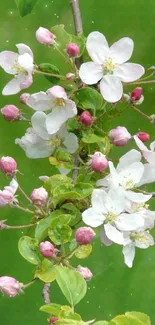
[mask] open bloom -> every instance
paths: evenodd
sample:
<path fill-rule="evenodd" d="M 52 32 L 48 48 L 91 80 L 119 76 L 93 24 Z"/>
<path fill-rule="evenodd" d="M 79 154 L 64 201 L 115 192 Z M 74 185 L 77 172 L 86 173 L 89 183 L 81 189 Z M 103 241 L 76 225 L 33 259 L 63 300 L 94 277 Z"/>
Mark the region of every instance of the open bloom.
<path fill-rule="evenodd" d="M 87 39 L 86 46 L 89 55 L 93 62 L 83 63 L 80 68 L 79 73 L 81 80 L 85 83 L 89 85 L 95 84 L 100 80 L 100 89 L 101 93 L 105 100 L 112 103 L 116 102 L 120 100 L 123 94 L 123 89 L 122 82 L 131 82 L 136 80 L 140 78 L 144 73 L 144 69 L 141 65 L 132 63 L 126 63 L 130 58 L 132 54 L 134 46 L 132 39 L 125 37 L 116 42 L 109 48 L 108 42 L 103 34 L 99 32 L 95 31 L 90 33 Z"/>
<path fill-rule="evenodd" d="M 104 224 L 104 230 L 106 238 L 111 241 L 121 245 L 124 244 L 124 240 L 123 235 L 121 231 L 129 231 L 134 230 L 144 225 L 144 220 L 140 215 L 124 213 L 125 209 L 125 199 L 123 191 L 119 188 L 111 188 L 107 194 L 103 189 L 96 189 L 93 191 L 91 201 L 92 207 L 86 210 L 82 214 L 82 218 L 84 223 L 92 227 L 97 227 Z"/>
<path fill-rule="evenodd" d="M 135 134 L 134 139 L 137 145 L 142 152 L 143 156 L 146 160 L 149 163 L 155 165 L 155 141 L 150 144 L 150 149 L 147 148 L 144 144 L 138 137 L 138 135 L 137 137 Z"/>
<path fill-rule="evenodd" d="M 109 132 L 109 136 L 111 140 L 112 143 L 117 146 L 122 146 L 126 145 L 131 138 L 131 135 L 125 127 L 124 127 L 119 126 L 114 129 L 113 129 Z"/>
<path fill-rule="evenodd" d="M 144 184 L 151 183 L 155 180 L 155 170 L 153 165 L 149 164 L 143 164 L 140 162 L 141 158 L 141 153 L 133 149 L 124 155 L 120 158 L 118 166 L 115 168 L 112 162 L 109 162 L 110 174 L 106 176 L 106 177 L 102 179 L 97 181 L 97 186 L 102 186 L 105 188 L 109 188 L 112 186 L 121 187 L 123 191 L 126 198 L 134 202 L 141 203 L 148 201 L 153 195 L 145 195 L 142 193 L 137 193 L 131 190 Z"/>
<path fill-rule="evenodd" d="M 14 196 L 15 192 L 16 193 L 18 186 L 18 184 L 15 179 L 12 179 L 12 180 L 9 185 L 10 186 L 6 186 L 5 185 L 4 190 L 0 190 L 0 207 L 6 206 L 11 203 L 14 202 L 18 201 L 17 200 Z"/>
<path fill-rule="evenodd" d="M 47 92 L 41 92 L 30 95 L 27 99 L 26 102 L 27 105 L 37 111 L 41 111 L 52 110 L 51 113 L 48 114 L 46 118 L 46 125 L 47 131 L 49 134 L 53 134 L 57 132 L 64 123 L 70 118 L 74 117 L 77 113 L 77 109 L 75 103 L 71 100 L 67 98 L 67 95 L 64 89 L 60 86 L 53 86 L 53 87 L 47 90 Z"/>
<path fill-rule="evenodd" d="M 0 53 L 0 66 L 9 74 L 15 75 L 14 76 L 14 77 L 4 88 L 2 92 L 3 95 L 12 95 L 18 93 L 21 89 L 28 88 L 32 83 L 32 73 L 34 65 L 33 64 L 33 54 L 30 48 L 26 45 L 21 43 L 16 45 L 18 49 L 18 53 L 17 53 L 10 51 L 4 51 Z"/>
<path fill-rule="evenodd" d="M 64 124 L 57 133 L 52 135 L 49 134 L 46 127 L 46 114 L 43 112 L 35 112 L 31 119 L 32 124 L 32 128 L 28 128 L 25 135 L 20 139 L 19 138 L 15 140 L 15 143 L 20 145 L 20 146 L 25 152 L 27 157 L 33 159 L 40 158 L 44 158 L 49 156 L 53 153 L 54 149 L 58 147 L 59 149 L 63 147 L 63 150 L 65 150 L 70 153 L 75 153 L 78 147 L 78 140 L 75 134 L 68 132 Z"/>

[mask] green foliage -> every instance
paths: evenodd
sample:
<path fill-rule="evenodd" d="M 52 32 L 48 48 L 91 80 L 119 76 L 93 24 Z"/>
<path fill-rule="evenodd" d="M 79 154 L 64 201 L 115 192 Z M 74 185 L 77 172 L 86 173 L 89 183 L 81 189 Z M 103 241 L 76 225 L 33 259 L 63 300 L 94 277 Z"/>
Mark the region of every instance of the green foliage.
<path fill-rule="evenodd" d="M 48 233 L 48 229 L 53 218 L 57 217 L 63 213 L 63 211 L 61 210 L 55 210 L 57 211 L 53 211 L 48 217 L 43 219 L 38 222 L 35 230 L 35 238 L 40 242 L 42 241 L 47 237 Z"/>
<path fill-rule="evenodd" d="M 32 264 L 37 265 L 40 263 L 38 247 L 38 240 L 27 236 L 24 236 L 20 238 L 18 244 L 18 248 L 20 253 L 26 260 Z"/>
<path fill-rule="evenodd" d="M 57 174 L 55 175 L 54 175 L 50 177 L 49 178 L 44 184 L 44 186 L 46 190 L 49 194 L 53 193 L 54 189 L 59 186 L 63 184 L 70 184 L 72 183 L 72 179 L 66 176 L 66 175 Z"/>
<path fill-rule="evenodd" d="M 91 144 L 96 143 L 103 142 L 104 144 L 105 138 L 103 137 L 101 137 L 93 133 L 91 133 L 82 138 L 82 141 L 85 143 Z"/>
<path fill-rule="evenodd" d="M 69 213 L 72 214 L 72 218 L 70 222 L 71 227 L 72 226 L 82 218 L 82 215 L 78 208 L 72 203 L 66 203 L 64 204 L 60 207 Z"/>
<path fill-rule="evenodd" d="M 100 93 L 96 90 L 92 88 L 88 87 L 84 88 L 82 88 L 78 90 L 74 93 L 76 102 L 77 102 L 78 107 L 82 108 L 83 110 L 87 110 L 91 109 L 96 110 L 101 109 L 103 105 L 103 98 Z"/>
<path fill-rule="evenodd" d="M 88 244 L 89 245 L 80 245 L 75 252 L 75 256 L 80 259 L 84 259 L 86 258 L 91 254 L 92 250 L 92 245 Z"/>
<path fill-rule="evenodd" d="M 63 184 L 59 186 L 57 186 L 53 192 L 53 202 L 55 206 L 59 203 L 59 204 L 64 201 L 68 199 L 74 199 L 72 200 L 77 199 L 75 200 L 81 199 L 81 195 L 77 192 L 76 191 L 75 189 L 74 191 L 74 185 L 72 184 Z"/>
<path fill-rule="evenodd" d="M 87 290 L 87 286 L 86 282 L 80 273 L 76 272 L 69 268 L 60 266 L 56 266 L 56 280 L 62 292 L 68 301 L 71 305 L 71 306 L 75 306 L 76 304 L 80 302 L 80 301 L 85 295 Z"/>
<path fill-rule="evenodd" d="M 38 67 L 40 71 L 53 74 L 59 75 L 60 73 L 59 69 L 53 65 L 49 63 L 41 63 Z M 57 84 L 58 84 L 58 83 L 60 79 L 60 78 L 52 76 L 46 75 L 44 75 L 45 78 L 50 81 L 52 85 Z"/>
<path fill-rule="evenodd" d="M 132 312 L 126 312 L 125 314 L 126 316 L 130 316 L 131 318 L 135 318 L 139 320 L 145 324 L 147 325 L 151 325 L 151 321 L 149 316 L 146 314 L 139 312 L 134 311 Z"/>
<path fill-rule="evenodd" d="M 44 305 L 39 309 L 42 311 L 46 313 L 50 314 L 54 316 L 58 316 L 59 313 L 61 309 L 61 305 L 52 303 Z"/>
<path fill-rule="evenodd" d="M 36 270 L 35 275 L 36 278 L 38 278 L 44 282 L 47 283 L 53 282 L 55 279 L 55 271 L 54 273 L 55 268 L 53 264 L 47 259 L 44 259 L 40 266 L 38 270 Z"/>
<path fill-rule="evenodd" d="M 50 164 L 56 166 L 58 168 L 63 168 L 71 170 L 73 167 L 73 162 L 72 155 L 66 152 L 62 151 L 58 151 L 55 153 L 55 157 L 52 157 L 54 156 L 49 157 L 49 160 Z"/>
<path fill-rule="evenodd" d="M 133 317 L 133 314 L 132 316 L 128 315 L 129 316 L 125 315 L 119 315 L 117 316 L 109 322 L 109 325 L 145 325 L 149 324 L 145 321 L 143 321 L 142 322 L 141 317 L 137 316 L 138 317 Z"/>
<path fill-rule="evenodd" d="M 79 183 L 76 183 L 74 188 L 76 191 L 77 192 L 80 194 L 81 199 L 87 198 L 90 194 L 91 195 L 92 192 L 94 188 L 93 187 L 91 184 L 87 183 L 77 182 Z"/>
<path fill-rule="evenodd" d="M 27 15 L 28 13 L 29 15 L 37 3 L 39 1 L 37 0 L 15 0 L 15 2 L 17 6 L 21 16 L 23 17 Z"/>
<path fill-rule="evenodd" d="M 94 323 L 92 324 L 94 325 L 106 325 L 110 324 L 106 321 L 98 321 Z"/>
<path fill-rule="evenodd" d="M 72 230 L 69 226 L 68 224 L 70 221 L 72 216 L 68 214 L 63 214 L 53 219 L 48 230 L 48 234 L 51 240 L 55 245 L 59 245 L 64 244 L 70 241 L 72 234 Z"/>
<path fill-rule="evenodd" d="M 84 323 L 86 322 L 70 319 L 61 319 L 57 321 L 56 324 L 59 325 L 85 325 L 88 323 Z"/>
<path fill-rule="evenodd" d="M 68 306 L 62 306 L 60 311 L 58 315 L 58 318 L 65 318 L 63 319 L 67 318 L 79 321 L 81 321 L 81 316 L 79 314 L 75 313 L 74 313 L 72 308 Z"/>

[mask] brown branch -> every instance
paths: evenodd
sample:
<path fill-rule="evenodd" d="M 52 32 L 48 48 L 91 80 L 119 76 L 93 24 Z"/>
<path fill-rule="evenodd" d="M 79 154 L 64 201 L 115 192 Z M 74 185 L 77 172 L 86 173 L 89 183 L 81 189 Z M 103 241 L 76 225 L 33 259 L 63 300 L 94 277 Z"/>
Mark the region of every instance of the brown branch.
<path fill-rule="evenodd" d="M 50 304 L 50 283 L 44 283 L 42 294 L 45 304 Z"/>
<path fill-rule="evenodd" d="M 83 32 L 82 20 L 81 15 L 81 14 L 79 6 L 79 0 L 70 0 L 70 3 L 72 10 L 74 20 L 75 30 L 76 35 L 79 36 L 77 35 Z"/>
<path fill-rule="evenodd" d="M 4 224 L 1 224 L 0 227 L 0 229 L 7 229 L 5 230 L 12 229 L 21 229 L 33 227 L 36 225 L 34 224 L 22 225 L 16 226 L 12 226 Z"/>

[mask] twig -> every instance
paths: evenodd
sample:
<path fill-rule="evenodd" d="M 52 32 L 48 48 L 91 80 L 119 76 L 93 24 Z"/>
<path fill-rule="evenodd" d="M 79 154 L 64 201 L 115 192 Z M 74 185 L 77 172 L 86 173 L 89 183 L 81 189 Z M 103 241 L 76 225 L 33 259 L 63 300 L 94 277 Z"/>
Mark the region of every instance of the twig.
<path fill-rule="evenodd" d="M 23 225 L 17 226 L 12 226 L 4 224 L 3 225 L 1 228 L 2 229 L 7 229 L 5 230 L 12 229 L 21 229 L 33 227 L 36 225 L 34 224 Z"/>
<path fill-rule="evenodd" d="M 26 208 L 24 208 L 20 206 L 17 204 L 12 204 L 11 207 L 20 209 L 21 210 L 28 213 L 34 214 L 35 212 Z"/>
<path fill-rule="evenodd" d="M 26 199 L 32 204 L 32 201 L 31 200 L 21 187 L 18 182 L 18 188 L 23 195 L 23 197 L 24 195 Z"/>
<path fill-rule="evenodd" d="M 74 21 L 75 28 L 75 32 L 77 36 L 80 36 L 81 33 L 82 35 L 83 29 L 81 14 L 79 4 L 79 0 L 70 0 L 70 3 L 72 10 Z M 81 57 L 76 59 L 75 62 L 78 69 L 82 63 L 83 59 L 82 60 L 82 55 Z"/>
<path fill-rule="evenodd" d="M 76 181 L 78 174 L 78 169 L 79 161 L 79 157 L 80 156 L 76 155 L 74 160 L 74 164 L 76 168 L 77 166 L 77 169 L 74 168 L 72 175 L 73 184 L 77 183 L 76 182 Z"/>
<path fill-rule="evenodd" d="M 44 283 L 42 294 L 45 304 L 50 304 L 50 283 Z"/>
<path fill-rule="evenodd" d="M 144 117 L 148 119 L 150 122 L 150 117 L 144 113 L 143 112 L 133 105 L 131 105 L 132 108 Z"/>

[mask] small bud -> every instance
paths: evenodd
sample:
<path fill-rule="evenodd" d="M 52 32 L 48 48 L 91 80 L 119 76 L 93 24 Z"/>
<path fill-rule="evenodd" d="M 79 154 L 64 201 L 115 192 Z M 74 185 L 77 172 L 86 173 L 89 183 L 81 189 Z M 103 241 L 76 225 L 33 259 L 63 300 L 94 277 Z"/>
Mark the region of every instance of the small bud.
<path fill-rule="evenodd" d="M 1 110 L 1 112 L 5 119 L 9 121 L 14 121 L 19 119 L 20 117 L 20 112 L 18 108 L 16 106 L 12 105 L 8 105 L 4 106 Z"/>
<path fill-rule="evenodd" d="M 84 111 L 80 116 L 79 118 L 80 122 L 86 126 L 88 126 L 92 125 L 93 121 L 93 119 L 89 111 Z"/>
<path fill-rule="evenodd" d="M 35 205 L 39 207 L 44 205 L 46 203 L 48 195 L 47 191 L 42 187 L 39 187 L 41 188 L 34 189 L 31 194 L 30 198 Z"/>
<path fill-rule="evenodd" d="M 108 166 L 108 161 L 105 156 L 106 155 L 104 155 L 100 152 L 96 152 L 92 157 L 91 162 L 91 166 L 93 171 L 98 172 L 103 172 Z"/>
<path fill-rule="evenodd" d="M 7 188 L 2 191 L 0 189 L 0 207 L 6 206 L 13 201 L 14 197 L 13 192 L 9 191 L 9 189 L 8 189 L 9 187 L 5 187 Z"/>
<path fill-rule="evenodd" d="M 79 54 L 80 50 L 80 49 L 78 45 L 74 43 L 69 43 L 71 44 L 68 44 L 66 48 L 67 54 L 71 57 L 75 57 Z"/>
<path fill-rule="evenodd" d="M 5 157 L 2 157 L 0 160 L 0 168 L 4 174 L 8 175 L 13 176 L 17 169 L 17 164 L 15 160 L 11 157 L 7 157 L 9 156 Z"/>
<path fill-rule="evenodd" d="M 135 88 L 131 93 L 130 96 L 133 101 L 139 101 L 142 95 L 143 89 L 140 87 Z"/>
<path fill-rule="evenodd" d="M 86 245 L 88 244 L 94 239 L 95 233 L 90 227 L 80 227 L 80 228 L 76 230 L 75 236 L 77 243 L 79 243 L 81 245 Z"/>
<path fill-rule="evenodd" d="M 150 122 L 153 124 L 155 124 L 155 114 L 152 114 L 150 117 Z"/>
<path fill-rule="evenodd" d="M 41 242 L 40 245 L 40 251 L 43 256 L 47 258 L 50 257 L 52 257 L 55 253 L 55 248 L 52 243 L 48 242 L 50 241 L 44 241 L 46 242 Z"/>
<path fill-rule="evenodd" d="M 36 37 L 38 41 L 42 44 L 47 45 L 53 45 L 51 44 L 55 43 L 55 35 L 52 34 L 54 33 L 52 33 L 47 29 L 42 27 L 38 27 L 40 28 L 36 31 Z"/>
<path fill-rule="evenodd" d="M 66 75 L 66 79 L 69 80 L 73 79 L 75 76 L 75 74 L 71 73 L 67 73 Z"/>
<path fill-rule="evenodd" d="M 20 291 L 21 287 L 19 282 L 15 279 L 11 277 L 7 276 L 4 276 L 0 277 L 0 291 L 5 295 L 11 297 L 15 297 Z"/>
<path fill-rule="evenodd" d="M 22 104 L 26 104 L 26 101 L 30 95 L 29 93 L 23 93 L 20 97 L 20 103 Z"/>
<path fill-rule="evenodd" d="M 77 268 L 77 271 L 83 276 L 85 280 L 92 280 L 90 279 L 94 276 L 93 275 L 89 268 L 85 267 L 83 267 L 79 265 Z"/>
<path fill-rule="evenodd" d="M 117 128 L 113 129 L 109 132 L 109 136 L 111 140 L 112 143 L 117 146 L 122 146 L 126 145 L 131 138 L 131 135 L 130 134 L 125 127 L 118 126 Z"/>
<path fill-rule="evenodd" d="M 49 323 L 52 325 L 54 325 L 58 319 L 58 317 L 52 317 L 51 319 L 50 317 Z"/>
<path fill-rule="evenodd" d="M 143 142 L 145 142 L 149 140 L 150 139 L 150 135 L 148 133 L 144 132 L 139 132 L 137 135 L 138 138 Z"/>

